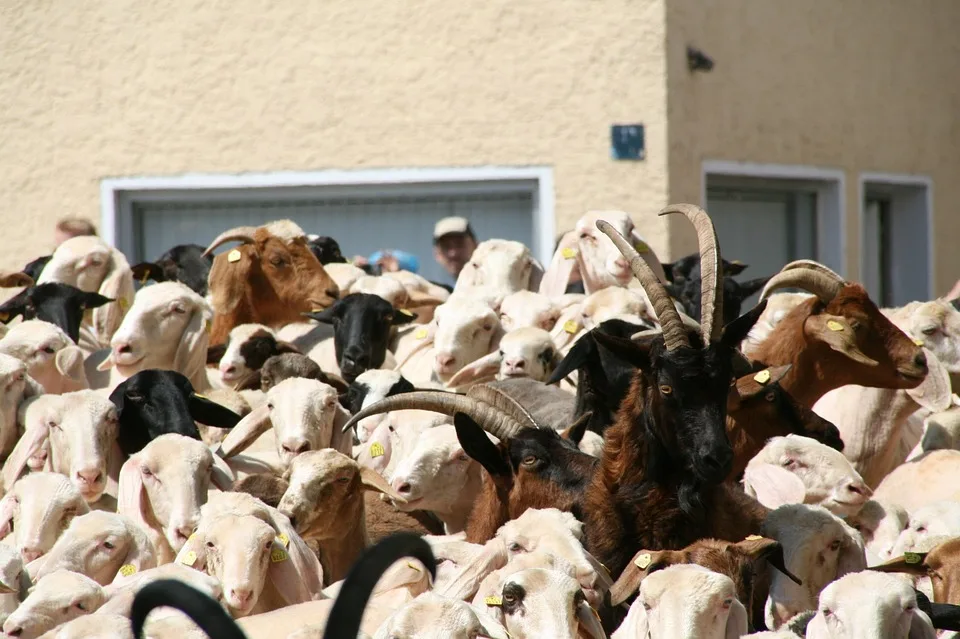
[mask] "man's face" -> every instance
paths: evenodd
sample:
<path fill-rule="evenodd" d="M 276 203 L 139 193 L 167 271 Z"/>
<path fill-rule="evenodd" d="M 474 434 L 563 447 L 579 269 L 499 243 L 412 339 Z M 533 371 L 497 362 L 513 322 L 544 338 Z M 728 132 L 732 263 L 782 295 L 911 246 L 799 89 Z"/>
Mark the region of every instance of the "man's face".
<path fill-rule="evenodd" d="M 461 233 L 445 235 L 438 240 L 433 248 L 436 261 L 452 276 L 457 277 L 462 269 L 470 259 L 476 247 L 476 243 L 470 235 Z"/>

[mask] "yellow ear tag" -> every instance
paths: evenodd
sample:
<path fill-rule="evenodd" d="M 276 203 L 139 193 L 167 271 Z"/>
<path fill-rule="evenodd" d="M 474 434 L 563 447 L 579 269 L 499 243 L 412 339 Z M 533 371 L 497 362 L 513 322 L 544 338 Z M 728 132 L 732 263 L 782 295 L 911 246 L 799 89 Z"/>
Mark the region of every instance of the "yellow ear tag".
<path fill-rule="evenodd" d="M 497 596 L 489 596 L 484 599 L 484 603 L 488 606 L 502 606 L 502 601 L 501 597 Z"/>
<path fill-rule="evenodd" d="M 827 326 L 829 330 L 839 332 L 844 330 L 844 326 L 839 322 L 832 320 L 827 321 Z"/>
<path fill-rule="evenodd" d="M 143 276 L 140 279 L 140 281 L 141 285 L 145 285 L 147 281 L 149 278 L 149 271 L 145 271 Z"/>
<path fill-rule="evenodd" d="M 228 254 L 227 258 L 229 262 L 234 263 L 241 259 L 241 252 L 236 249 L 232 249 Z"/>
<path fill-rule="evenodd" d="M 758 535 L 750 535 L 745 538 L 745 541 L 754 541 L 763 539 L 764 538 Z"/>
<path fill-rule="evenodd" d="M 126 298 L 120 297 L 117 301 L 118 304 L 123 312 L 127 311 L 130 305 Z"/>
<path fill-rule="evenodd" d="M 915 344 L 916 345 L 922 347 L 926 344 L 925 343 L 923 340 L 918 339 L 914 339 L 913 341 Z"/>
<path fill-rule="evenodd" d="M 206 320 L 205 325 L 205 332 L 209 335 L 211 331 L 212 327 L 212 321 L 210 320 Z"/>
<path fill-rule="evenodd" d="M 204 395 L 198 393 L 194 393 L 194 396 L 198 398 L 207 400 L 208 398 Z"/>
<path fill-rule="evenodd" d="M 919 564 L 923 561 L 923 556 L 919 553 L 907 552 L 903 554 L 905 563 L 912 565 Z"/>
<path fill-rule="evenodd" d="M 192 566 L 196 563 L 197 559 L 197 555 L 195 551 L 190 551 L 182 558 L 181 563 L 187 566 Z"/>
<path fill-rule="evenodd" d="M 378 442 L 374 442 L 370 447 L 370 453 L 371 457 L 376 458 L 385 455 L 384 447 Z"/>
<path fill-rule="evenodd" d="M 771 375 L 769 369 L 764 369 L 766 370 L 761 371 L 754 376 L 755 381 L 762 385 L 770 381 Z"/>
<path fill-rule="evenodd" d="M 130 576 L 136 573 L 137 569 L 135 565 L 130 564 L 122 565 L 119 570 L 119 574 L 126 577 Z"/>
<path fill-rule="evenodd" d="M 421 568 L 412 562 L 407 562 L 407 566 L 411 569 L 416 570 L 414 571 L 420 572 Z"/>
<path fill-rule="evenodd" d="M 287 535 L 281 533 L 278 537 L 279 541 L 282 543 L 285 548 L 288 548 L 290 543 L 289 538 Z"/>
<path fill-rule="evenodd" d="M 565 331 L 571 334 L 576 334 L 579 329 L 578 323 L 574 320 L 569 320 L 564 323 L 563 327 L 564 331 Z"/>
<path fill-rule="evenodd" d="M 400 309 L 399 312 L 404 315 L 410 317 L 412 317 L 414 314 L 410 311 L 406 309 Z"/>
<path fill-rule="evenodd" d="M 575 258 L 577 254 L 577 250 L 573 248 L 568 247 L 562 249 L 561 253 L 562 257 L 566 259 L 570 259 Z"/>
<path fill-rule="evenodd" d="M 282 562 L 288 560 L 288 554 L 282 548 L 277 548 L 272 551 L 270 556 L 271 562 L 276 563 Z"/>
<path fill-rule="evenodd" d="M 639 253 L 649 252 L 650 248 L 647 244 L 641 241 L 637 241 L 634 245 L 635 250 Z"/>
<path fill-rule="evenodd" d="M 638 567 L 642 569 L 646 569 L 650 565 L 652 561 L 652 556 L 648 553 L 644 553 L 636 557 L 634 562 Z"/>
<path fill-rule="evenodd" d="M 419 340 L 425 339 L 427 337 L 428 333 L 427 329 L 423 328 L 419 328 L 414 334 L 414 337 Z"/>

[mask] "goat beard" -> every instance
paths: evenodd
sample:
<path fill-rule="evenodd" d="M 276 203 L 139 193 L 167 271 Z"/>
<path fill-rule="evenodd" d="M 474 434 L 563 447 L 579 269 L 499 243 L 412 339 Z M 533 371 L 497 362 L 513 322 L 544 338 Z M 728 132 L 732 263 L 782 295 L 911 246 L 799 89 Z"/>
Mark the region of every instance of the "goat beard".
<path fill-rule="evenodd" d="M 682 512 L 695 524 L 700 525 L 705 523 L 706 508 L 703 499 L 702 490 L 703 486 L 699 480 L 695 480 L 692 482 L 685 482 L 680 484 L 677 489 L 678 504 Z"/>

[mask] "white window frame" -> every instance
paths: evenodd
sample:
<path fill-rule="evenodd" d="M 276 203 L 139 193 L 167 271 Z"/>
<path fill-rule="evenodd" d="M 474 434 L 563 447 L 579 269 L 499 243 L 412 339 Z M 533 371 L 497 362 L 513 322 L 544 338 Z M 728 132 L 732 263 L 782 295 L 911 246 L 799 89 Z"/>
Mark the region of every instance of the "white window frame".
<path fill-rule="evenodd" d="M 865 172 L 858 175 L 858 193 L 857 222 L 860 235 L 860 259 L 859 266 L 861 274 L 865 273 L 866 263 L 866 253 L 864 249 L 867 241 L 864 221 L 865 215 L 865 198 L 870 184 L 874 184 L 891 186 L 918 187 L 925 189 L 925 201 L 927 229 L 927 299 L 933 299 L 935 295 L 935 256 L 933 236 L 934 232 L 933 191 L 933 180 L 930 176 L 876 172 Z"/>
<path fill-rule="evenodd" d="M 269 196 L 274 193 L 290 196 L 290 189 L 297 189 L 300 195 L 325 197 L 336 196 L 337 190 L 363 188 L 363 194 L 375 197 L 390 189 L 390 194 L 396 195 L 398 187 L 410 194 L 424 195 L 503 192 L 525 190 L 533 195 L 533 253 L 546 267 L 552 257 L 556 240 L 555 202 L 553 168 L 540 166 L 522 167 L 487 166 L 454 168 L 405 168 L 223 174 L 190 174 L 174 176 L 108 178 L 101 181 L 101 217 L 102 235 L 106 241 L 131 256 L 137 245 L 133 230 L 133 203 L 148 201 L 172 201 L 196 198 L 197 192 L 207 192 L 210 197 L 236 199 Z M 157 256 L 139 256 L 146 260 Z"/>
<path fill-rule="evenodd" d="M 844 170 L 802 165 L 788 165 L 717 160 L 703 160 L 701 168 L 701 206 L 706 207 L 708 177 L 714 176 L 773 179 L 798 182 L 803 186 L 812 186 L 817 194 L 817 246 L 821 261 L 832 264 L 843 277 L 848 270 L 845 257 L 846 237 L 845 175 Z M 836 238 L 830 234 L 829 228 L 839 228 Z"/>

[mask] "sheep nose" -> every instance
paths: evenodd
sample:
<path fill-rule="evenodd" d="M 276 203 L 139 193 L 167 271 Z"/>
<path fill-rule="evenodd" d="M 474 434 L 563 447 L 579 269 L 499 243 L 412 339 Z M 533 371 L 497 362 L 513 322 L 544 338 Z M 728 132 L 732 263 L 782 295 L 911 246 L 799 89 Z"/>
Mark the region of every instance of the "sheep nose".
<path fill-rule="evenodd" d="M 179 526 L 175 530 L 176 536 L 185 540 L 189 538 L 196 530 L 196 526 L 192 524 L 188 524 Z"/>
<path fill-rule="evenodd" d="M 25 563 L 28 563 L 35 560 L 44 554 L 42 550 L 34 547 L 29 547 L 25 546 L 20 549 L 20 553 Z"/>
<path fill-rule="evenodd" d="M 7 635 L 17 637 L 21 636 L 22 632 L 23 632 L 23 628 L 19 626 L 15 626 L 17 627 L 13 627 L 9 630 L 4 629 L 4 633 Z"/>
<path fill-rule="evenodd" d="M 505 364 L 508 369 L 515 370 L 523 370 L 526 363 L 524 359 L 520 358 L 514 358 L 505 360 Z"/>
<path fill-rule="evenodd" d="M 410 483 L 401 479 L 397 479 L 392 482 L 392 486 L 396 492 L 402 495 L 407 495 L 411 492 L 412 488 Z"/>
<path fill-rule="evenodd" d="M 861 496 L 865 498 L 870 496 L 872 494 L 872 490 L 863 482 L 850 482 L 846 487 L 848 491 L 856 495 Z"/>
<path fill-rule="evenodd" d="M 221 373 L 231 375 L 237 372 L 236 366 L 232 365 L 222 366 L 220 368 Z"/>
<path fill-rule="evenodd" d="M 124 343 L 119 343 L 115 345 L 114 349 L 117 353 L 122 354 L 127 354 L 132 352 L 132 346 L 126 342 L 122 342 Z"/>
<path fill-rule="evenodd" d="M 236 601 L 240 606 L 245 607 L 249 602 L 252 599 L 253 593 L 252 589 L 248 588 L 235 588 L 230 591 L 232 599 Z"/>
<path fill-rule="evenodd" d="M 83 483 L 89 485 L 97 485 L 102 479 L 103 475 L 99 469 L 84 469 L 77 471 L 76 476 Z"/>
<path fill-rule="evenodd" d="M 440 369 L 445 371 L 450 369 L 454 364 L 456 360 L 454 356 L 449 354 L 438 353 L 435 359 L 437 364 Z"/>
<path fill-rule="evenodd" d="M 282 445 L 283 451 L 296 455 L 310 450 L 310 444 L 307 440 L 297 439 L 295 440 L 286 440 Z"/>

